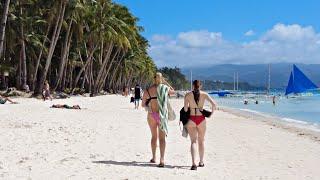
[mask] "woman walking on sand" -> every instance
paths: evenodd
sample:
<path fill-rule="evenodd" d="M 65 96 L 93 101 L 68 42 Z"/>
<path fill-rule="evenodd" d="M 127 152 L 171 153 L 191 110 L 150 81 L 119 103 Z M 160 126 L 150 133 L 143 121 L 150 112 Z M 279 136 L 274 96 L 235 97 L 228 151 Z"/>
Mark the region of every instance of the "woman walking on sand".
<path fill-rule="evenodd" d="M 215 102 L 207 93 L 200 90 L 201 86 L 201 84 L 199 80 L 195 80 L 194 82 L 193 80 L 193 91 L 186 94 L 184 102 L 184 111 L 186 112 L 190 109 L 190 117 L 188 122 L 186 125 L 187 130 L 189 134 L 191 142 L 191 147 L 192 165 L 191 170 L 197 170 L 196 159 L 196 145 L 198 141 L 199 156 L 200 158 L 199 164 L 199 168 L 204 166 L 203 158 L 204 160 L 204 138 L 206 130 L 206 121 L 203 110 L 203 107 L 206 100 L 211 104 L 212 112 L 216 109 L 217 105 Z"/>
<path fill-rule="evenodd" d="M 163 78 L 161 73 L 156 73 L 154 80 L 154 84 L 149 88 L 145 90 L 143 95 L 142 102 L 142 106 L 146 108 L 148 111 L 147 121 L 150 128 L 151 134 L 152 136 L 151 141 L 152 159 L 150 160 L 151 164 L 156 162 L 156 155 L 157 141 L 159 138 L 160 152 L 160 162 L 158 167 L 164 167 L 164 156 L 165 152 L 166 142 L 165 138 L 168 131 L 167 127 L 168 115 L 167 104 L 168 96 L 174 94 L 174 90 Z"/>

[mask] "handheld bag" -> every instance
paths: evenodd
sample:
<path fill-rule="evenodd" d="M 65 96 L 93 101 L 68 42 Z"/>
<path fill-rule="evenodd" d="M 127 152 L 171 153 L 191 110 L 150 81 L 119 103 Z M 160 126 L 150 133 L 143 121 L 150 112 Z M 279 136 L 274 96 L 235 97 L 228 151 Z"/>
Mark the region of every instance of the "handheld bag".
<path fill-rule="evenodd" d="M 207 110 L 203 109 L 203 110 L 199 112 L 201 112 L 203 116 L 208 117 L 210 117 L 212 113 L 213 112 L 211 112 Z"/>
<path fill-rule="evenodd" d="M 168 113 L 168 120 L 170 121 L 174 121 L 176 119 L 176 115 L 169 101 L 169 99 L 167 103 Z"/>
<path fill-rule="evenodd" d="M 190 109 L 189 107 L 187 112 L 184 111 L 184 106 L 180 111 L 180 123 L 181 121 L 183 125 L 186 125 L 188 123 L 190 116 Z"/>

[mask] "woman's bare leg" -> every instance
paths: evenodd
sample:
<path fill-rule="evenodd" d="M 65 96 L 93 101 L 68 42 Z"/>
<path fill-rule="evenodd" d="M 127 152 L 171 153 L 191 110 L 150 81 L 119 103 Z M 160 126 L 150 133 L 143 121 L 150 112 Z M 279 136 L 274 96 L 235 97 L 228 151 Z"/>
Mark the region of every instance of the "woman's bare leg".
<path fill-rule="evenodd" d="M 159 133 L 159 137 L 160 151 L 160 164 L 164 164 L 164 159 L 166 144 L 166 139 L 165 139 L 166 137 L 165 132 L 163 132 L 159 127 L 158 129 Z"/>
<path fill-rule="evenodd" d="M 199 150 L 200 164 L 203 164 L 204 152 L 204 144 L 206 129 L 206 121 L 205 119 L 202 123 L 197 126 L 198 136 L 198 146 Z"/>
<path fill-rule="evenodd" d="M 152 159 L 150 160 L 156 161 L 156 156 L 157 140 L 157 125 L 156 121 L 152 118 L 150 114 L 148 114 L 148 122 L 150 129 L 152 137 L 151 138 L 151 145 L 152 155 Z"/>
<path fill-rule="evenodd" d="M 197 135 L 197 127 L 195 123 L 192 121 L 190 119 L 187 125 L 188 134 L 189 134 L 191 142 L 191 148 L 190 146 L 191 151 L 192 161 L 192 165 L 195 166 L 196 164 L 196 159 L 195 154 L 196 156 L 196 151 Z"/>
<path fill-rule="evenodd" d="M 13 104 L 18 104 L 18 103 L 9 98 L 10 97 L 5 97 L 6 100 Z"/>

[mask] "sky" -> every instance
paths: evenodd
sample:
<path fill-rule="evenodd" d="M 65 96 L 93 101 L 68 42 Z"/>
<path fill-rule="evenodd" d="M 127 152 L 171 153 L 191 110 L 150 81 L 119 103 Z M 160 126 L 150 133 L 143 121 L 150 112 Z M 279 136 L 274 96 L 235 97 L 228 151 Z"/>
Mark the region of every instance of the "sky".
<path fill-rule="evenodd" d="M 150 44 L 149 53 L 159 67 L 166 66 L 177 66 L 181 67 L 200 66 L 204 66 L 216 64 L 258 64 L 286 62 L 293 63 L 320 64 L 320 0 L 115 0 L 115 1 L 128 7 L 132 13 L 140 19 L 139 24 L 145 28 L 143 35 L 148 39 Z"/>

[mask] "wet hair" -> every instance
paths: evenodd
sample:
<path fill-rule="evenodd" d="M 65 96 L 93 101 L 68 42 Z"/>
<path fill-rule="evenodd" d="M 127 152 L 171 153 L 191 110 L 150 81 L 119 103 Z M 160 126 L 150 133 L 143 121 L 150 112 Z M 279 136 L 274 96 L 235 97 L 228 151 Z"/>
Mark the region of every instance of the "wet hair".
<path fill-rule="evenodd" d="M 158 72 L 157 72 L 154 77 L 154 82 L 156 85 L 160 85 L 162 83 L 163 79 L 162 73 Z"/>
<path fill-rule="evenodd" d="M 195 101 L 198 103 L 200 98 L 200 88 L 201 84 L 200 80 L 194 80 L 193 83 L 193 92 Z"/>

